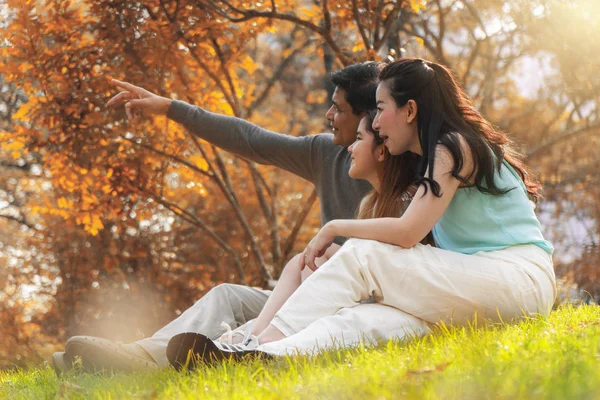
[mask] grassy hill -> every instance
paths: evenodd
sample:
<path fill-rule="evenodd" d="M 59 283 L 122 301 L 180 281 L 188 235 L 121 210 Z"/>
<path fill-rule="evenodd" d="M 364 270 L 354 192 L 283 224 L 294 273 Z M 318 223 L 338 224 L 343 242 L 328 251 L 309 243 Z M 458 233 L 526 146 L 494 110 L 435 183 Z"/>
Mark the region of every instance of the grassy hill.
<path fill-rule="evenodd" d="M 0 399 L 191 399 L 202 398 L 231 399 L 281 399 L 347 398 L 470 399 L 500 398 L 507 399 L 554 398 L 559 399 L 600 398 L 600 306 L 587 305 L 578 307 L 563 306 L 546 318 L 528 319 L 516 325 L 498 325 L 482 327 L 452 328 L 441 327 L 426 337 L 403 342 L 389 342 L 378 347 L 367 347 L 327 352 L 311 357 L 299 356 L 266 362 L 253 360 L 238 364 L 228 363 L 212 368 L 204 368 L 192 373 L 179 373 L 170 370 L 155 373 L 103 375 L 73 374 L 57 377 L 48 365 L 18 371 L 0 372 Z"/>

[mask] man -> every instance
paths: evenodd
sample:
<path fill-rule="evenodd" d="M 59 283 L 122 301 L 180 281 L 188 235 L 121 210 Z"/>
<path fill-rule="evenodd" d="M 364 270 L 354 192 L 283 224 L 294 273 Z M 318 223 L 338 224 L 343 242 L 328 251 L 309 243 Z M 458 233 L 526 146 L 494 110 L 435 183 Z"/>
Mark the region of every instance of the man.
<path fill-rule="evenodd" d="M 368 182 L 351 179 L 348 175 L 351 158 L 346 148 L 355 141 L 358 124 L 366 111 L 375 106 L 375 94 L 380 64 L 373 61 L 349 66 L 333 73 L 330 78 L 335 87 L 332 99 L 333 104 L 326 114 L 334 133 L 297 137 L 270 132 L 241 119 L 215 114 L 194 106 L 155 95 L 141 88 L 119 81 L 112 82 L 124 90 L 109 101 L 107 105 L 118 106 L 125 104 L 128 118 L 135 120 L 139 114 L 160 114 L 182 124 L 193 134 L 225 150 L 261 164 L 274 165 L 301 177 L 315 185 L 321 206 L 321 219 L 322 225 L 333 219 L 354 218 L 361 199 L 370 189 Z M 150 337 L 131 344 L 120 344 L 96 337 L 76 336 L 67 341 L 65 352 L 54 353 L 53 362 L 56 370 L 60 372 L 69 369 L 74 358 L 81 357 L 84 369 L 90 371 L 103 369 L 125 371 L 150 370 L 167 367 L 166 349 L 169 339 L 181 332 L 198 332 L 216 340 L 224 331 L 223 322 L 235 328 L 257 317 L 271 292 L 239 285 L 223 284 L 214 288 L 176 319 Z M 342 244 L 345 238 L 336 238 L 336 243 Z"/>

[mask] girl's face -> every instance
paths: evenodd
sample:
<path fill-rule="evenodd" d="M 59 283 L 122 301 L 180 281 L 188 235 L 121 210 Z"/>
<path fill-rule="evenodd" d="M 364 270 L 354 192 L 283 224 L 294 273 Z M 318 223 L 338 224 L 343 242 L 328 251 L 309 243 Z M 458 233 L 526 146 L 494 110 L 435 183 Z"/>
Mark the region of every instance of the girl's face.
<path fill-rule="evenodd" d="M 373 129 L 377 130 L 385 145 L 392 155 L 398 155 L 410 151 L 418 154 L 422 154 L 421 148 L 418 136 L 417 121 L 417 107 L 415 101 L 411 100 L 405 105 L 401 107 L 397 107 L 396 103 L 390 93 L 385 81 L 379 84 L 376 92 L 377 108 L 377 114 L 373 122 Z"/>
<path fill-rule="evenodd" d="M 380 163 L 384 161 L 385 154 L 386 150 L 383 144 L 375 145 L 375 136 L 368 129 L 367 124 L 368 118 L 362 118 L 359 124 L 355 142 L 349 146 L 348 150 L 351 154 L 351 165 L 349 171 L 349 176 L 354 179 L 361 179 L 369 181 L 373 187 L 378 191 L 379 185 L 378 170 Z"/>

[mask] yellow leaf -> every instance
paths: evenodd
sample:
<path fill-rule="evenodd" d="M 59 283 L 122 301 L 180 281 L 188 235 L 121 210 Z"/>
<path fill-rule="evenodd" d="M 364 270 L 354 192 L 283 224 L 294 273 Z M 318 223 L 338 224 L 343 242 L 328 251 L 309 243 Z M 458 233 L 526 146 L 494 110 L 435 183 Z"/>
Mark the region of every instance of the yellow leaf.
<path fill-rule="evenodd" d="M 190 157 L 190 160 L 195 166 L 204 171 L 208 171 L 208 165 L 207 161 L 201 156 L 199 155 L 195 155 Z"/>
<path fill-rule="evenodd" d="M 415 36 L 414 39 L 422 48 L 424 45 L 424 39 L 420 37 Z"/>
<path fill-rule="evenodd" d="M 98 235 L 99 230 L 104 228 L 104 226 L 101 221 L 99 217 L 95 214 L 92 218 L 92 222 L 87 227 L 90 233 L 94 236 Z"/>
<path fill-rule="evenodd" d="M 426 8 L 424 0 L 410 0 L 411 10 L 414 13 L 418 13 L 421 9 L 425 9 Z"/>
<path fill-rule="evenodd" d="M 249 73 L 250 75 L 254 73 L 254 72 L 258 67 L 252 58 L 248 56 L 246 56 L 242 62 L 242 63 L 241 67 Z"/>
<path fill-rule="evenodd" d="M 319 89 L 321 90 L 314 90 L 308 93 L 307 98 L 307 103 L 312 104 L 322 104 L 326 101 L 327 97 L 327 93 L 325 90 Z"/>
<path fill-rule="evenodd" d="M 299 7 L 297 11 L 298 16 L 302 17 L 306 19 L 316 20 L 320 16 L 322 11 L 321 8 L 314 4 L 313 4 L 309 7 Z"/>
<path fill-rule="evenodd" d="M 360 40 L 356 42 L 352 49 L 352 53 L 353 51 L 354 53 L 363 51 L 365 49 L 364 42 L 361 40 Z"/>
<path fill-rule="evenodd" d="M 37 103 L 35 97 L 32 97 L 28 102 L 23 104 L 15 114 L 13 114 L 12 119 L 17 120 L 25 120 Z"/>

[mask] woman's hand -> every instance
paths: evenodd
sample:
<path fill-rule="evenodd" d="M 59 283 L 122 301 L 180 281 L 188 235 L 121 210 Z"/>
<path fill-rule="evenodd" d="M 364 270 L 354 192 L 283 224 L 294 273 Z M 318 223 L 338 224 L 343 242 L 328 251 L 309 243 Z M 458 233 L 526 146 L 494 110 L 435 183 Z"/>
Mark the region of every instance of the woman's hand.
<path fill-rule="evenodd" d="M 112 79 L 110 83 L 124 90 L 112 98 L 107 102 L 107 106 L 112 106 L 119 107 L 125 104 L 125 109 L 128 119 L 133 120 L 137 120 L 141 114 L 153 114 L 166 115 L 171 104 L 172 100 L 152 93 L 140 87 L 135 86 L 129 83 Z"/>
<path fill-rule="evenodd" d="M 315 263 L 315 259 L 324 255 L 326 251 L 332 244 L 335 238 L 335 233 L 333 235 L 331 222 L 321 228 L 317 234 L 309 243 L 299 259 L 299 264 L 301 268 L 305 266 L 314 271 L 318 268 Z"/>

